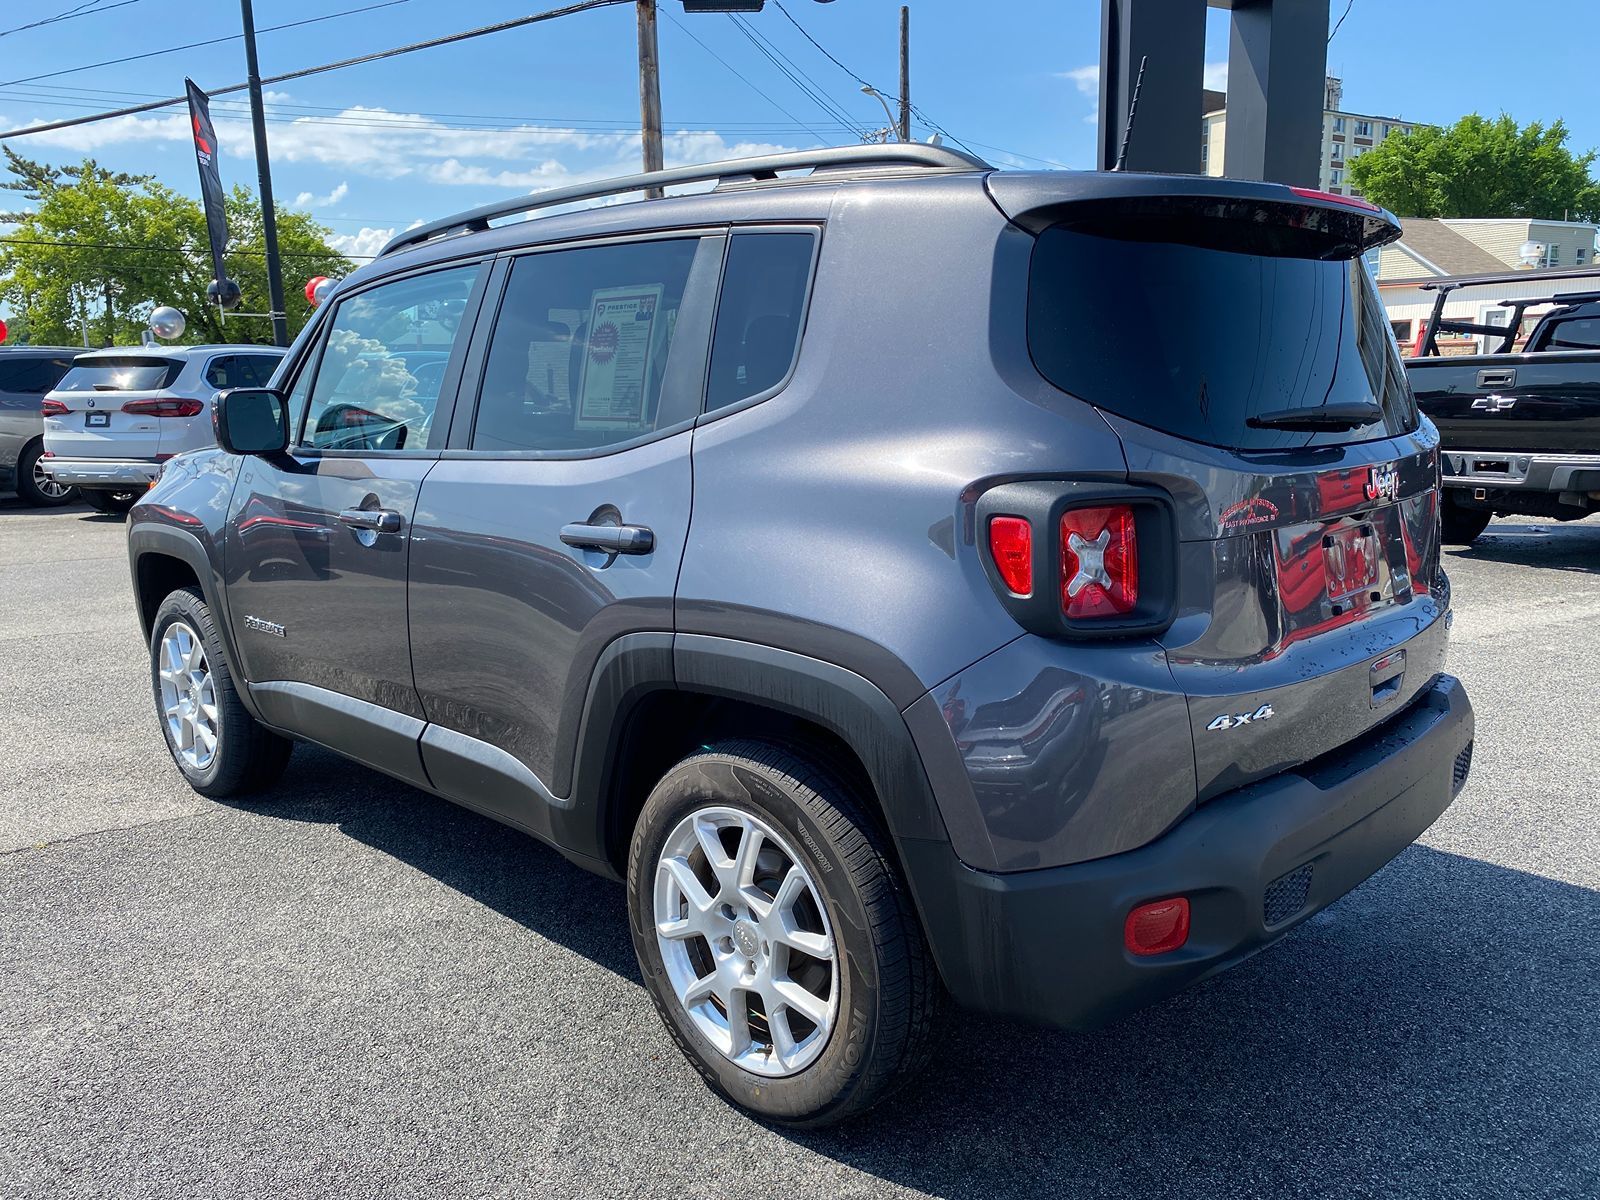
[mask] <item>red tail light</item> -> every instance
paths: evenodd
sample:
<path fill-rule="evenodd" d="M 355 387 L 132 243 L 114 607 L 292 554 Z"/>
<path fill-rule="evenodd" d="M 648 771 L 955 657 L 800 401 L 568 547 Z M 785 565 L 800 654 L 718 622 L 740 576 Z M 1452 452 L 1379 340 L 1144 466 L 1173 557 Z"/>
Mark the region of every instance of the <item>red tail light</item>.
<path fill-rule="evenodd" d="M 59 416 L 68 415 L 69 409 L 64 402 L 54 399 L 45 399 L 41 405 L 41 413 L 45 416 Z"/>
<path fill-rule="evenodd" d="M 1025 598 L 1032 595 L 1032 526 L 1025 518 L 1011 516 L 996 516 L 991 518 L 989 526 L 989 543 L 996 567 L 1007 588 L 1016 596 Z"/>
<path fill-rule="evenodd" d="M 1138 603 L 1138 554 L 1134 510 L 1129 504 L 1067 510 L 1061 517 L 1061 599 L 1064 613 L 1071 619 L 1121 616 L 1132 612 Z"/>
<path fill-rule="evenodd" d="M 123 413 L 161 417 L 190 417 L 198 415 L 204 408 L 204 402 L 197 399 L 176 398 L 168 397 L 148 400 L 129 401 L 122 408 Z"/>

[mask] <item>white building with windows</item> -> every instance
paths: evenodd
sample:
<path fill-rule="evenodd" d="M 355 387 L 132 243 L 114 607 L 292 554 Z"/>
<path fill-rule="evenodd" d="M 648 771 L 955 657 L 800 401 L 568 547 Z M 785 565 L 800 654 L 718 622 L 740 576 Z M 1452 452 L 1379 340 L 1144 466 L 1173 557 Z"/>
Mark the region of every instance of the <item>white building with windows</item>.
<path fill-rule="evenodd" d="M 1349 187 L 1347 172 L 1349 163 L 1397 132 L 1411 133 L 1417 124 L 1397 117 L 1353 113 L 1342 110 L 1342 80 L 1329 76 L 1325 86 L 1325 106 L 1320 153 L 1320 189 L 1338 194 L 1360 195 Z M 1202 169 L 1210 176 L 1223 176 L 1226 136 L 1225 93 L 1208 91 L 1202 125 Z"/>

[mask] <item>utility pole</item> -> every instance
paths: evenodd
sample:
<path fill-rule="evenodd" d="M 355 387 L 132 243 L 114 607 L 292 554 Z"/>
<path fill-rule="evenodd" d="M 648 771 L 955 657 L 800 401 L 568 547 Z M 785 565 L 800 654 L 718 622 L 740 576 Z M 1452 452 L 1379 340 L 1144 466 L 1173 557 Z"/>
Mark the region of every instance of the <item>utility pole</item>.
<path fill-rule="evenodd" d="M 262 90 L 258 63 L 252 0 L 241 0 L 243 31 L 247 63 L 247 76 L 263 223 L 264 248 L 268 279 L 269 306 L 275 345 L 289 346 L 281 266 L 279 255 L 267 138 L 264 120 Z"/>
<path fill-rule="evenodd" d="M 910 67 L 909 60 L 909 7 L 903 4 L 900 9 L 900 90 L 898 137 L 903 144 L 911 141 L 911 133 Z"/>
<path fill-rule="evenodd" d="M 660 171 L 664 164 L 662 140 L 656 0 L 637 0 L 641 127 L 644 172 Z M 661 188 L 648 188 L 645 193 L 648 198 L 659 198 L 664 194 Z"/>

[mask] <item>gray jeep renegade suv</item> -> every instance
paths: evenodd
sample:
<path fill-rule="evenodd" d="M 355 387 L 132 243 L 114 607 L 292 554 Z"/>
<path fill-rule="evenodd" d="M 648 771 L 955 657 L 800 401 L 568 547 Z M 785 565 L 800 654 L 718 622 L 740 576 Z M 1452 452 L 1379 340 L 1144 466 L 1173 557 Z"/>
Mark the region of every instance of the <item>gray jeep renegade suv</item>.
<path fill-rule="evenodd" d="M 1450 597 L 1439 554 L 1437 434 L 1418 414 L 1362 254 L 1400 234 L 1393 217 L 1362 202 L 1264 183 L 1115 173 L 1004 173 L 944 148 L 857 147 L 688 168 L 515 199 L 404 233 L 318 312 L 267 389 L 223 392 L 213 409 L 220 449 L 180 455 L 131 514 L 130 555 L 160 721 L 174 761 L 197 792 L 218 797 L 268 788 L 298 739 L 313 742 L 533 834 L 584 868 L 625 880 L 641 976 L 673 1038 L 714 1088 L 769 1119 L 816 1125 L 862 1111 L 917 1063 L 942 1000 L 1081 1029 L 1155 1001 L 1251 955 L 1376 871 L 1435 821 L 1466 781 L 1474 723 L 1462 686 L 1443 672 Z M 490 223 L 584 199 L 714 179 L 715 191 Z"/>

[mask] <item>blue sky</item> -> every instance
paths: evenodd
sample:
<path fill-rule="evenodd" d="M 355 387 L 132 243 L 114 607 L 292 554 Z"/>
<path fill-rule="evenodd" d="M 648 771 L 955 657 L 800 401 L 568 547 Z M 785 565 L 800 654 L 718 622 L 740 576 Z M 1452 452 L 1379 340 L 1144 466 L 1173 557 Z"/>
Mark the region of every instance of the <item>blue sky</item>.
<path fill-rule="evenodd" d="M 333 230 L 344 250 L 368 253 L 395 230 L 511 193 L 638 169 L 634 6 L 622 5 L 431 51 L 272 87 L 269 133 L 278 201 L 308 209 Z M 1577 150 L 1600 145 L 1600 107 L 1587 100 L 1600 8 L 1590 0 L 1526 0 L 1509 11 L 1501 0 L 1356 0 L 1329 51 L 1329 70 L 1345 80 L 1345 107 L 1356 111 L 1443 123 L 1469 111 L 1507 111 L 1522 121 L 1566 118 Z M 1099 0 L 912 0 L 913 99 L 929 118 L 997 164 L 1092 166 Z M 858 141 L 851 129 L 883 126 L 883 110 L 769 1 L 765 12 L 744 19 L 825 103 L 795 86 L 727 16 L 686 16 L 676 0 L 663 0 L 660 40 L 668 161 L 703 161 L 752 151 Z M 180 93 L 185 73 L 209 89 L 244 78 L 240 41 L 22 82 L 29 77 L 238 32 L 238 7 L 230 0 L 14 0 L 0 9 L 0 31 L 89 3 L 101 12 L 0 37 L 0 127 L 5 128 Z M 555 0 L 487 0 L 457 4 L 402 0 L 369 11 L 259 36 L 262 71 L 268 75 L 527 14 Z M 199 194 L 184 119 L 176 110 L 32 136 L 9 143 L 28 156 L 64 163 L 91 153 L 110 168 L 152 173 L 189 195 Z M 791 15 L 850 70 L 892 93 L 897 87 L 897 3 L 889 0 L 781 0 Z M 224 182 L 256 182 L 241 95 L 216 100 Z M 256 0 L 258 29 L 359 7 L 376 0 Z M 1213 12 L 1207 59 L 1213 81 L 1226 71 L 1226 13 Z"/>

